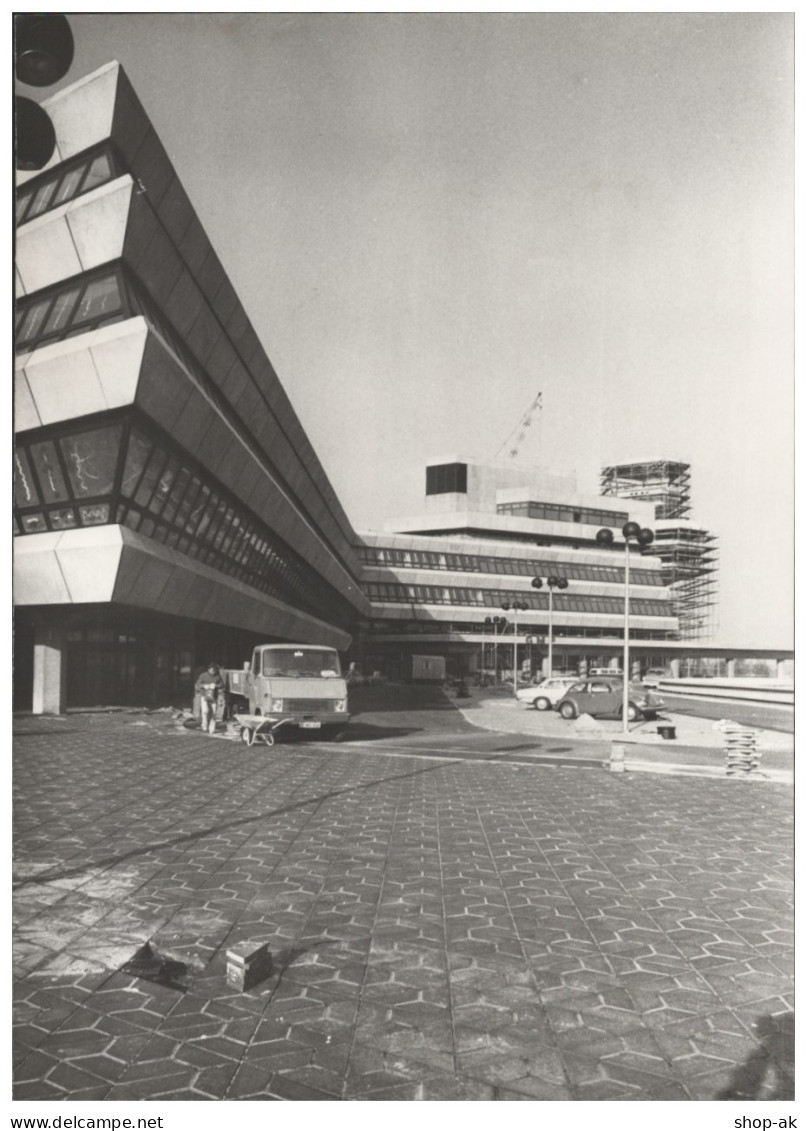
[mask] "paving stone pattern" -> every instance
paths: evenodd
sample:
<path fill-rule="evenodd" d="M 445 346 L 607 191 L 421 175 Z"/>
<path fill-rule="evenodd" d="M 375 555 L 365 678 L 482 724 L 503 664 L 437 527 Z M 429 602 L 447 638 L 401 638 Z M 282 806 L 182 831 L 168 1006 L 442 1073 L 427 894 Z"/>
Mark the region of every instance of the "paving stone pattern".
<path fill-rule="evenodd" d="M 373 750 L 305 745 L 248 748 L 195 734 L 168 735 L 127 715 L 20 720 L 15 747 L 15 1099 L 625 1100 L 784 1099 L 793 1098 L 792 804 L 789 789 L 686 778 L 610 775 L 597 768 L 558 768 L 391 758 Z M 248 940 L 269 941 L 274 963 L 270 979 L 244 995 L 225 982 L 225 949 Z M 147 940 L 190 966 L 187 993 L 116 972 Z"/>

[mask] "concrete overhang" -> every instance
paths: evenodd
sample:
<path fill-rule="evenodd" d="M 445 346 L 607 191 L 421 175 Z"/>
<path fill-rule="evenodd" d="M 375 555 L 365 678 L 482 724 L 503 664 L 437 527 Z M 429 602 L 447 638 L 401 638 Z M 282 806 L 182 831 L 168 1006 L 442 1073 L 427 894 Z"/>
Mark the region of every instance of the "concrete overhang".
<path fill-rule="evenodd" d="M 345 651 L 352 641 L 349 634 L 262 593 L 187 556 L 120 526 L 110 525 L 66 531 L 36 534 L 14 539 L 14 603 L 20 606 L 73 605 L 103 603 L 134 607 L 214 623 L 303 643 L 323 643 Z"/>

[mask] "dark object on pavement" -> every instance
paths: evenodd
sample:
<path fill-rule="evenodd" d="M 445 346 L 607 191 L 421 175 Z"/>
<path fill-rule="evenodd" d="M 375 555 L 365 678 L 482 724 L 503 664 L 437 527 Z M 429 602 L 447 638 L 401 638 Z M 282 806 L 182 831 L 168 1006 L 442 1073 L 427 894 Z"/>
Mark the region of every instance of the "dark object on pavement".
<path fill-rule="evenodd" d="M 188 970 L 185 963 L 159 954 L 147 941 L 121 969 L 121 973 L 126 974 L 183 992 L 188 991 Z"/>
<path fill-rule="evenodd" d="M 666 725 L 668 726 L 661 726 L 657 727 L 657 732 L 663 740 L 671 740 L 676 738 L 676 728 L 673 726 Z"/>
<path fill-rule="evenodd" d="M 272 957 L 267 943 L 257 943 L 252 940 L 227 948 L 227 982 L 243 993 L 247 991 L 270 976 L 272 972 Z"/>

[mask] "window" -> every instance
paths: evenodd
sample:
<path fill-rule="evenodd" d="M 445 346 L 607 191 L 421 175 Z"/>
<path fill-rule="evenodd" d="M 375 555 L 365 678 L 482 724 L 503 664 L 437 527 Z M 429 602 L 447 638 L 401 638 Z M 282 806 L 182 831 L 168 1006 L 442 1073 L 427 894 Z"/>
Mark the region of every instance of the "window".
<path fill-rule="evenodd" d="M 74 497 L 103 495 L 111 492 L 120 442 L 121 426 L 114 426 L 85 433 L 60 441 L 61 450 L 64 457 Z"/>
<path fill-rule="evenodd" d="M 426 495 L 431 495 L 447 493 L 467 493 L 467 465 L 463 463 L 454 463 L 442 465 L 434 465 L 426 467 Z"/>
<path fill-rule="evenodd" d="M 103 274 L 90 276 L 78 282 L 73 281 L 43 296 L 21 300 L 18 306 L 19 321 L 16 336 L 17 352 L 31 350 L 43 344 L 81 333 L 126 316 L 124 293 L 117 271 L 111 272 L 107 269 Z"/>
<path fill-rule="evenodd" d="M 111 148 L 107 146 L 100 152 L 95 151 L 67 164 L 63 164 L 55 170 L 49 171 L 29 182 L 18 191 L 16 203 L 16 224 L 23 224 L 56 207 L 113 179 L 120 174 L 118 168 L 122 168 L 113 156 Z"/>
<path fill-rule="evenodd" d="M 49 503 L 65 501 L 69 496 L 57 454 L 55 446 L 51 440 L 37 444 L 31 444 L 30 452 L 45 502 Z"/>

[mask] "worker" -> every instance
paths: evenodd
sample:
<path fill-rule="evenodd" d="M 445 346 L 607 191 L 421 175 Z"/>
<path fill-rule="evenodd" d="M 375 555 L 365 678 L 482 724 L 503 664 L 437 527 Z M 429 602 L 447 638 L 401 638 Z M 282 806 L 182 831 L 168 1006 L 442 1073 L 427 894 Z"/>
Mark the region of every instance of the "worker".
<path fill-rule="evenodd" d="M 217 701 L 224 691 L 224 682 L 221 676 L 219 665 L 211 661 L 205 670 L 199 676 L 195 685 L 195 692 L 199 697 L 201 713 L 201 721 L 202 729 L 212 735 L 216 732 L 216 711 Z"/>

